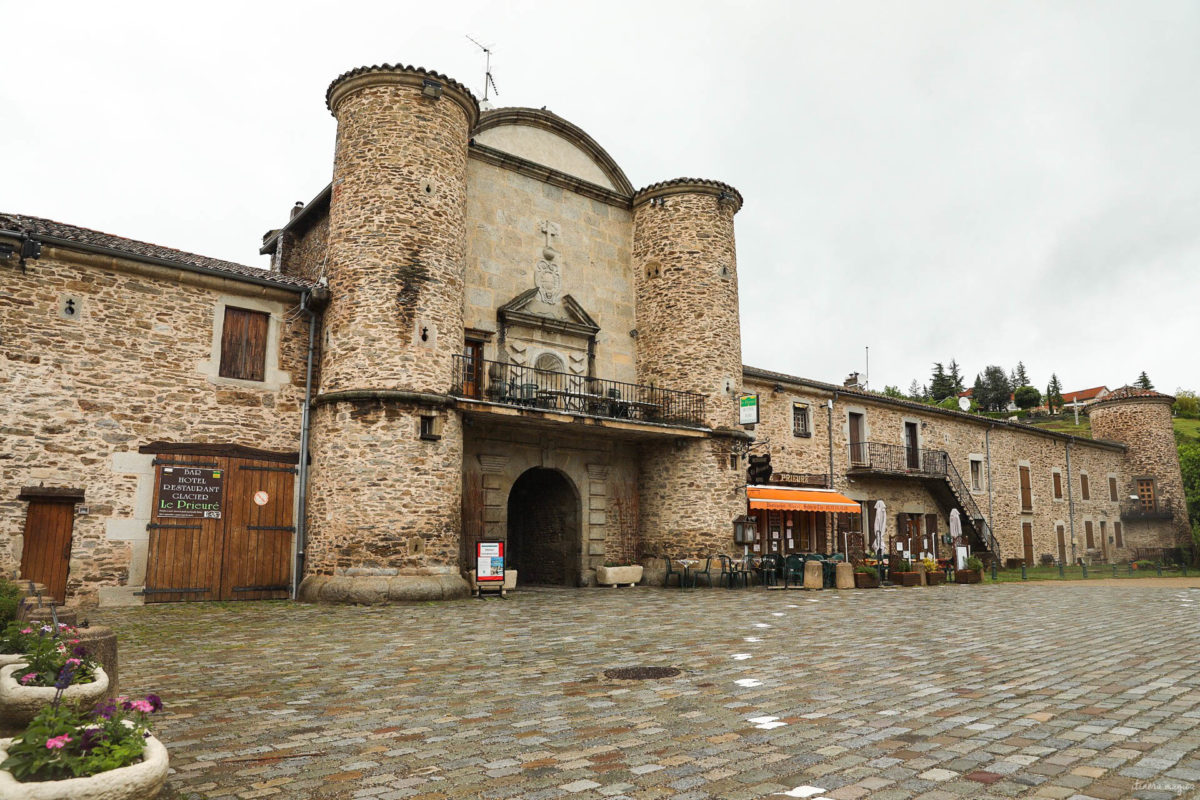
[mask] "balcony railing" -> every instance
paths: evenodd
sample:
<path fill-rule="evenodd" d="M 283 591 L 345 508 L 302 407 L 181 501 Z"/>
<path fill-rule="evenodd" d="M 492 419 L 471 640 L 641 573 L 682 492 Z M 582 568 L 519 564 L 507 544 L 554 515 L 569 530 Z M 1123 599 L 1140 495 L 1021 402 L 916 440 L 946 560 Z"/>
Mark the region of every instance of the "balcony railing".
<path fill-rule="evenodd" d="M 1122 504 L 1120 510 L 1121 521 L 1134 522 L 1167 521 L 1172 520 L 1174 516 L 1172 510 L 1159 507 L 1148 507 L 1140 501 Z"/>
<path fill-rule="evenodd" d="M 546 370 L 455 354 L 452 395 L 517 407 L 570 413 L 610 419 L 630 420 L 696 427 L 704 426 L 704 396 L 699 394 Z"/>

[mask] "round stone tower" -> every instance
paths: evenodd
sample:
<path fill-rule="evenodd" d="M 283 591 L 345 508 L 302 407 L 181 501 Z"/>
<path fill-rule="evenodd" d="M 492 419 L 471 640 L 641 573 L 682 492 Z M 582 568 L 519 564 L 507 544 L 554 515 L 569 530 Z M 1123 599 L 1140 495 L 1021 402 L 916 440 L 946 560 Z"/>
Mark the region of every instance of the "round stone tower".
<path fill-rule="evenodd" d="M 1172 411 L 1174 397 L 1151 390 L 1122 387 L 1087 408 L 1094 438 L 1120 442 L 1128 447 L 1124 461 L 1120 499 L 1127 540 L 1130 547 L 1178 547 L 1191 545 L 1182 476 L 1174 434 Z M 1154 509 L 1147 513 L 1140 500 L 1129 499 L 1139 494 L 1139 481 L 1153 481 Z"/>
<path fill-rule="evenodd" d="M 444 76 L 416 67 L 382 65 L 351 70 L 332 81 L 326 103 L 338 122 L 331 201 L 328 251 L 325 270 L 331 298 L 324 314 L 319 386 L 313 417 L 303 598 L 362 602 L 449 597 L 465 594 L 468 588 L 458 573 L 462 452 L 461 420 L 446 404 L 456 354 L 461 352 L 466 234 L 466 182 L 469 134 L 479 118 L 478 102 L 464 86 Z"/>
<path fill-rule="evenodd" d="M 731 462 L 734 441 L 745 436 L 736 426 L 742 378 L 734 217 L 742 204 L 741 194 L 730 185 L 710 180 L 683 178 L 650 185 L 636 193 L 633 200 L 633 266 L 636 282 L 637 382 L 699 394 L 704 397 L 705 424 L 718 434 L 710 439 L 675 441 L 643 448 L 640 493 L 643 549 L 658 554 L 662 552 L 704 554 L 732 548 L 732 520 L 745 511 L 744 474 L 738 462 Z"/>

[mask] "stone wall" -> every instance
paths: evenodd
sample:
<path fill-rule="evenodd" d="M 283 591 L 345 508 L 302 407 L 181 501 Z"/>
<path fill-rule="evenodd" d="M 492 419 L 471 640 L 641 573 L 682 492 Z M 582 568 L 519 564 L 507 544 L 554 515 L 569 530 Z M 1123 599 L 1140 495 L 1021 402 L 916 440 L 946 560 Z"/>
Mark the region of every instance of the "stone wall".
<path fill-rule="evenodd" d="M 711 439 L 671 441 L 641 446 L 639 493 L 641 516 L 641 548 L 643 556 L 702 556 L 733 551 L 733 520 L 746 512 L 745 471 L 730 465 L 730 439 Z"/>
<path fill-rule="evenodd" d="M 298 450 L 307 320 L 291 313 L 299 300 L 290 292 L 107 257 L 80 253 L 46 245 L 40 259 L 29 261 L 23 274 L 13 261 L 0 268 L 5 289 L 0 297 L 0 384 L 5 387 L 0 423 L 0 570 L 11 576 L 19 569 L 27 502 L 15 499 L 22 486 L 84 488 L 88 515 L 75 518 L 68 588 L 69 603 L 97 603 L 102 590 L 140 585 L 144 576 L 153 476 L 151 456 L 137 453 L 139 447 L 154 441 L 228 443 L 279 451 Z M 274 383 L 222 379 L 214 373 L 214 329 L 224 304 L 268 310 L 278 338 Z M 69 297 L 78 311 L 69 319 L 59 309 Z"/>
<path fill-rule="evenodd" d="M 737 423 L 736 399 L 741 391 L 742 375 L 734 218 L 741 199 L 731 187 L 711 182 L 679 180 L 642 189 L 634 199 L 633 269 L 637 293 L 637 382 L 699 393 L 706 397 L 706 420 L 711 427 L 727 427 Z"/>
<path fill-rule="evenodd" d="M 272 255 L 272 269 L 286 275 L 303 278 L 315 282 L 324 274 L 328 254 L 329 216 L 327 212 L 321 214 L 298 234 L 290 231 L 283 232 L 277 245 L 276 253 Z"/>
<path fill-rule="evenodd" d="M 535 268 L 549 246 L 561 276 L 560 295 L 570 295 L 600 327 L 595 347 L 595 376 L 626 382 L 636 382 L 634 339 L 629 334 L 635 327 L 634 283 L 630 261 L 632 226 L 629 211 L 473 158 L 468 165 L 466 296 L 464 324 L 471 328 L 498 333 L 497 309 L 535 286 Z M 485 346 L 485 358 L 532 366 L 540 353 L 551 352 L 561 356 L 568 371 L 586 374 L 587 340 L 566 338 L 550 330 L 509 331 L 504 344 L 496 336 Z M 544 314 L 562 316 L 561 305 L 551 304 L 541 307 Z"/>

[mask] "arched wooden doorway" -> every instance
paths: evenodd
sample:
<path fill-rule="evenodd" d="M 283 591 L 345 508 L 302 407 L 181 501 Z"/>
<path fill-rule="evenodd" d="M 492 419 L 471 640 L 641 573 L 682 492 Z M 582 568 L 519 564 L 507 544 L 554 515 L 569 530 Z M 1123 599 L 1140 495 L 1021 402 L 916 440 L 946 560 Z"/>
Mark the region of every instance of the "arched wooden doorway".
<path fill-rule="evenodd" d="M 507 544 L 509 567 L 517 569 L 519 583 L 578 586 L 580 574 L 579 566 L 581 533 L 579 496 L 570 480 L 559 471 L 534 467 L 522 474 L 513 485 L 508 500 Z"/>

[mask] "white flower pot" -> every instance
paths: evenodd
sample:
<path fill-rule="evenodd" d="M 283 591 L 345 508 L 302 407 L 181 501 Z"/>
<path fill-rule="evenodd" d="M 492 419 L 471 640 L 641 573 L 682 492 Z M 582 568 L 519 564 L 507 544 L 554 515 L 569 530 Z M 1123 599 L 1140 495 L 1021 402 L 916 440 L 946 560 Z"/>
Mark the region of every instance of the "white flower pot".
<path fill-rule="evenodd" d="M 39 782 L 17 782 L 8 771 L 0 770 L 0 800 L 149 800 L 158 796 L 166 780 L 168 772 L 168 755 L 166 747 L 155 737 L 147 736 L 142 761 L 129 766 L 104 772 L 88 777 Z M 7 749 L 12 739 L 0 739 L 0 762 L 7 758 Z"/>
<path fill-rule="evenodd" d="M 0 719 L 11 725 L 24 727 L 43 707 L 52 704 L 57 690 L 53 687 L 23 686 L 17 680 L 25 668 L 25 664 L 17 663 L 0 668 Z M 107 674 L 101 667 L 96 666 L 94 682 L 70 685 L 63 693 L 63 702 L 80 704 L 85 707 L 98 703 L 107 692 L 109 682 Z"/>
<path fill-rule="evenodd" d="M 12 664 L 23 663 L 27 657 L 23 654 L 17 653 L 0 653 L 0 667 L 7 666 Z"/>
<path fill-rule="evenodd" d="M 620 585 L 635 585 L 643 578 L 643 565 L 631 565 L 614 567 L 602 566 L 596 567 L 596 576 L 598 584 L 615 586 Z"/>

